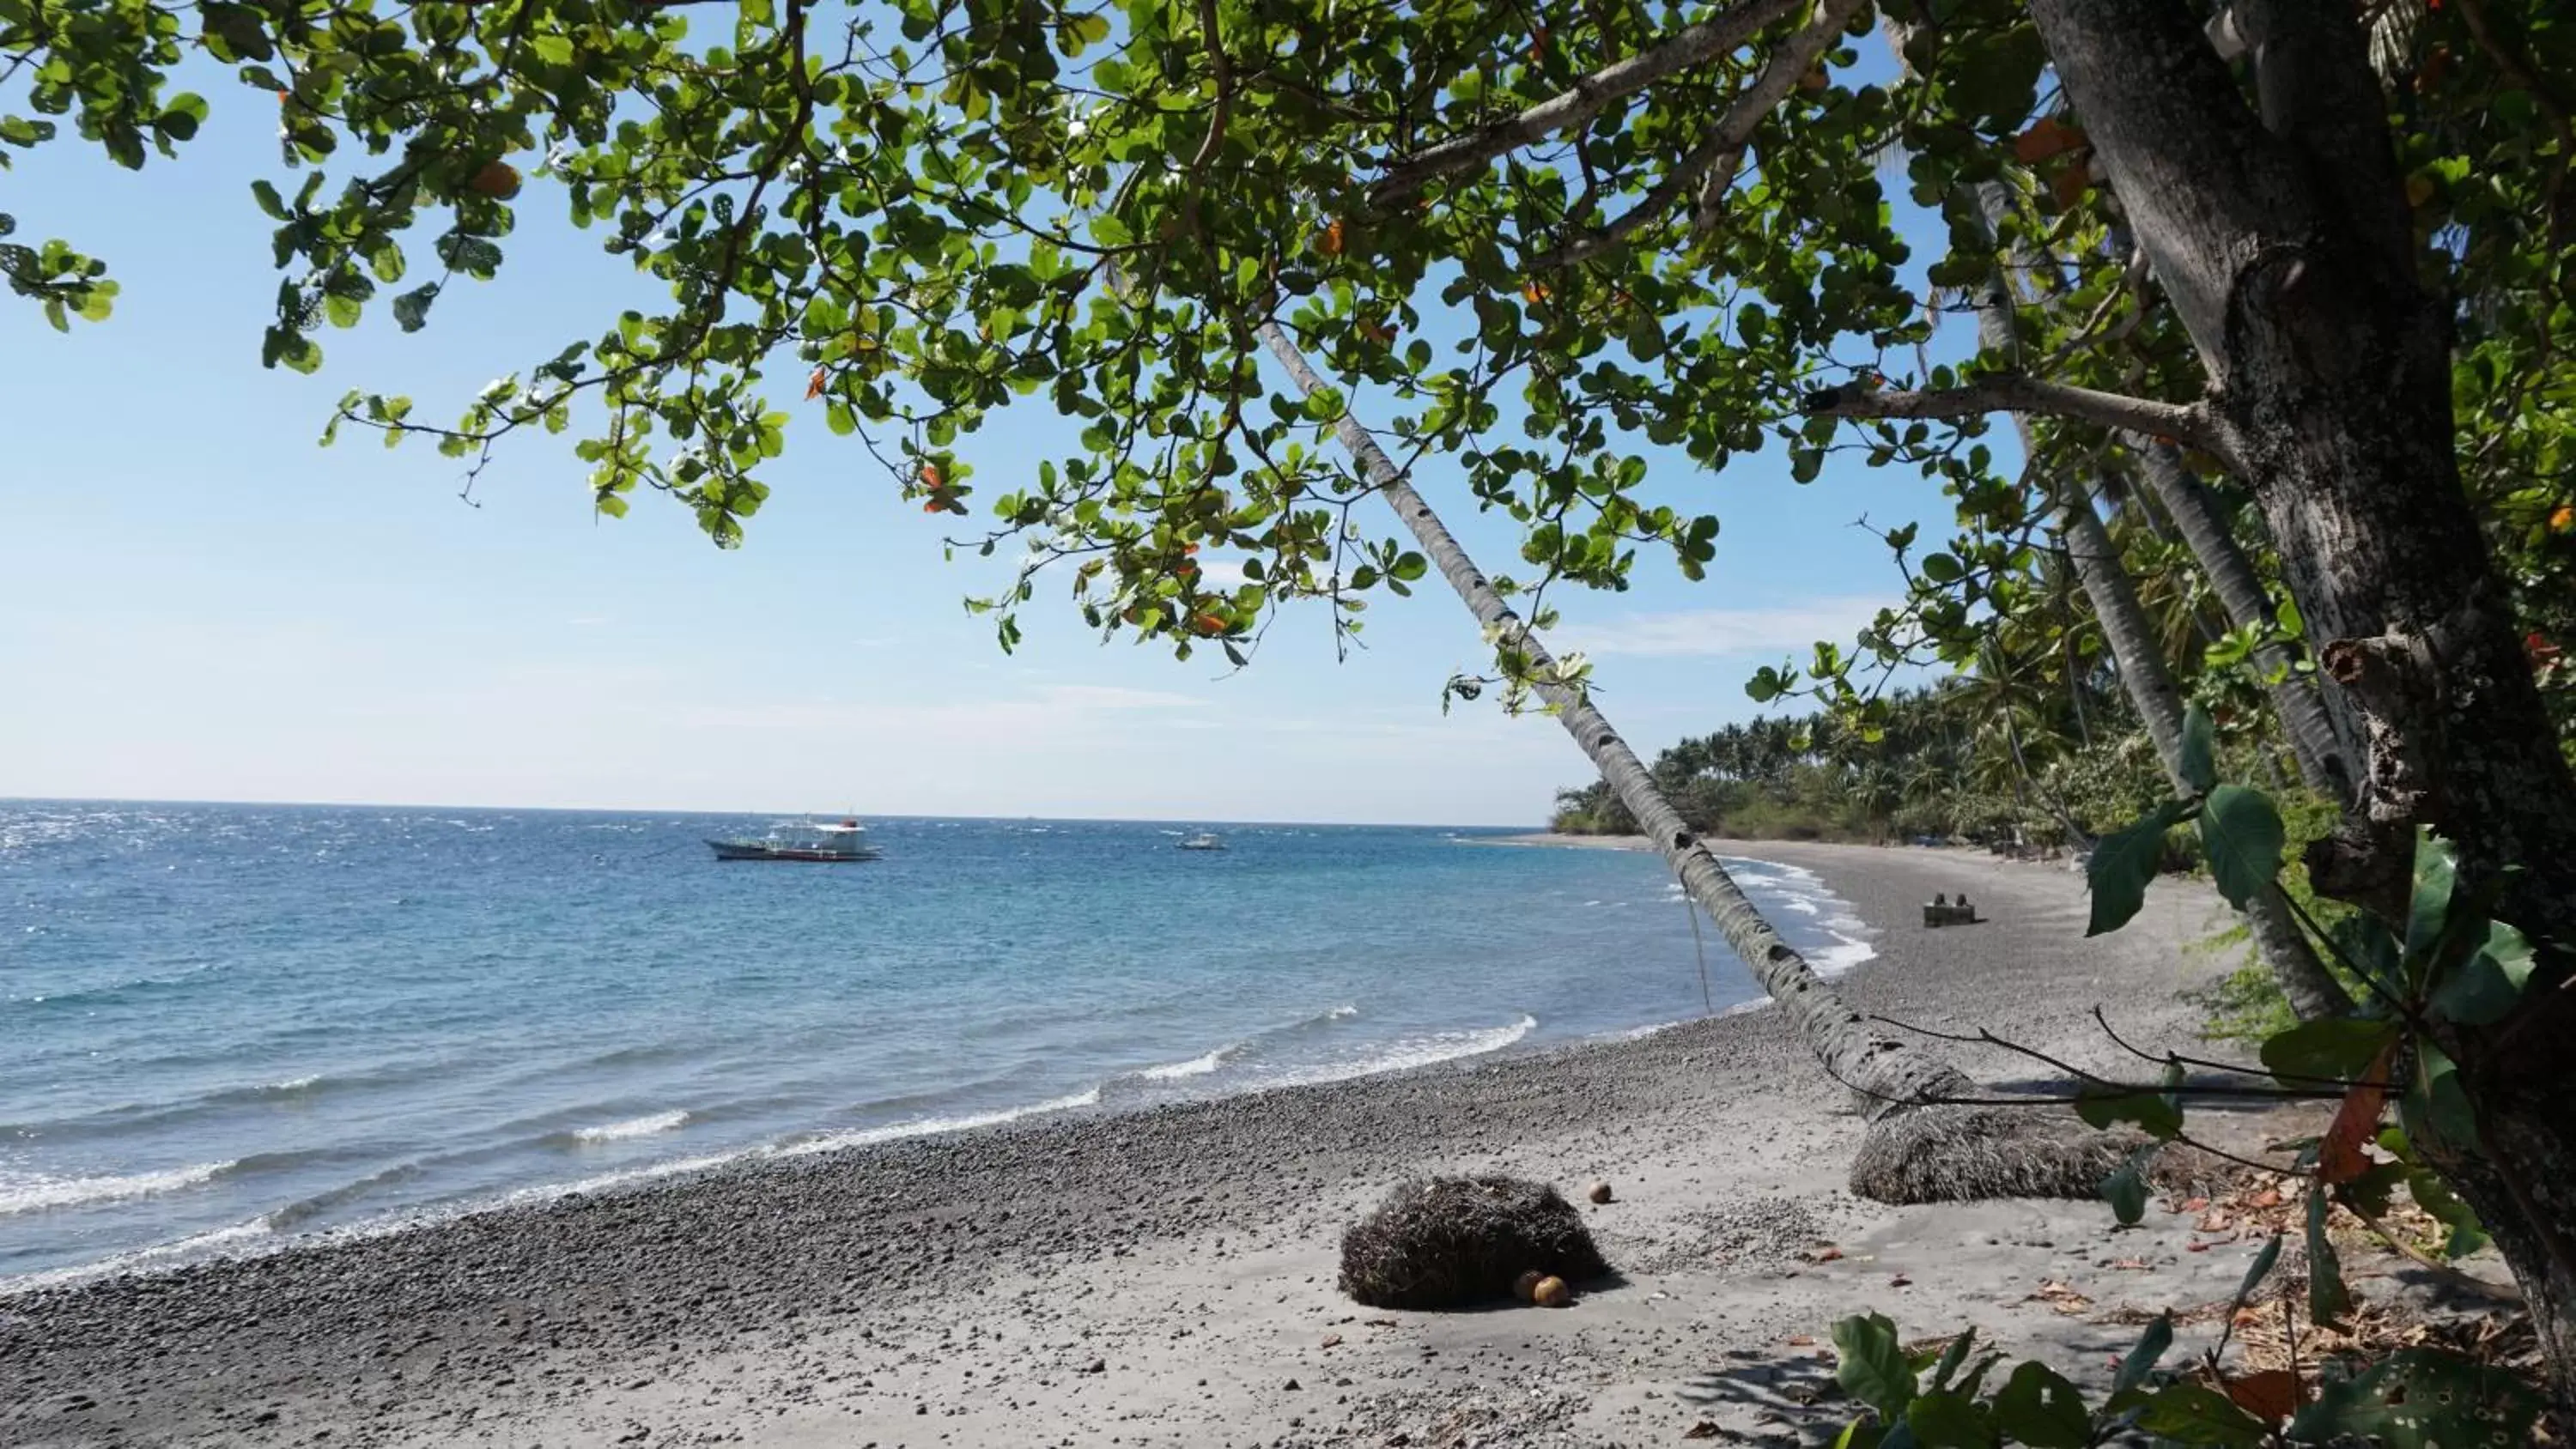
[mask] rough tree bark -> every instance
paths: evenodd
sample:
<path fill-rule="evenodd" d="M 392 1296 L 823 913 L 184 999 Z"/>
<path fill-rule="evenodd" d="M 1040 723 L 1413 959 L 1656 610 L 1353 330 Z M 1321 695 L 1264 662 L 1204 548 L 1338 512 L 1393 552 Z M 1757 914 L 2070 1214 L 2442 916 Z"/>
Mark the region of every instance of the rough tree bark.
<path fill-rule="evenodd" d="M 2003 1197 L 2091 1197 L 2134 1145 L 2118 1135 L 2088 1131 L 2065 1115 L 2018 1106 L 1995 1108 L 1962 1103 L 1980 1095 L 1973 1079 L 1921 1048 L 1877 1029 L 1849 1006 L 1769 924 L 1660 792 L 1647 768 L 1580 689 L 1541 682 L 1536 688 L 1694 899 L 1797 1028 L 1829 1075 L 1851 1090 L 1867 1129 L 1851 1173 L 1854 1191 L 1886 1202 L 1921 1202 Z M 1482 625 L 1525 654 L 1533 670 L 1545 678 L 1555 662 L 1363 425 L 1346 411 L 1334 423 L 1337 436 L 1430 560 Z M 1277 323 L 1263 323 L 1257 334 L 1306 396 L 1325 385 Z"/>
<path fill-rule="evenodd" d="M 2317 888 L 2393 917 L 2403 910 L 2412 826 L 2428 824 L 2456 843 L 2464 879 L 2486 882 L 2515 865 L 2496 912 L 2546 945 L 2520 1009 L 2493 1027 L 2444 1034 L 2476 1115 L 2481 1151 L 2427 1150 L 2488 1226 L 2526 1293 L 2562 1409 L 2576 1409 L 2576 1034 L 2568 943 L 2576 943 L 2576 788 L 2535 688 L 2507 600 L 2459 482 L 2451 401 L 2449 302 L 2424 286 L 2382 96 L 2355 7 L 2343 0 L 2243 0 L 2234 13 L 2250 41 L 2259 114 L 2181 0 L 2032 0 L 2031 10 L 2063 85 L 2206 372 L 2209 417 L 2259 501 L 2323 664 L 2363 724 L 2368 752 L 2348 828 L 2308 857 Z"/>

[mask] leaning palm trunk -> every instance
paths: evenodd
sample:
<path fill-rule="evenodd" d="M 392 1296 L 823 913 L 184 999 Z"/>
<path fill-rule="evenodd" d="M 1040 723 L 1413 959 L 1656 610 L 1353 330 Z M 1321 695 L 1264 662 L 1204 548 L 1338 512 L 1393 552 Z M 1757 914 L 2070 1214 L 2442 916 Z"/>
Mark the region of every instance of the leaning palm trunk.
<path fill-rule="evenodd" d="M 1914 1202 L 2018 1196 L 2091 1196 L 2131 1147 L 2119 1137 L 2086 1131 L 2061 1115 L 2019 1106 L 2002 1109 L 1965 1104 L 1977 1095 L 1975 1083 L 1951 1064 L 1875 1028 L 1841 998 L 1773 928 L 1667 800 L 1641 761 L 1580 688 L 1555 683 L 1555 662 L 1363 425 L 1345 410 L 1335 421 L 1336 434 L 1427 556 L 1483 626 L 1525 658 L 1538 692 L 1632 814 L 1647 837 L 1772 999 L 1787 1014 L 1829 1075 L 1852 1091 L 1868 1129 L 1851 1173 L 1854 1191 L 1887 1202 Z M 1276 323 L 1263 323 L 1258 335 L 1307 397 L 1324 387 L 1302 353 Z"/>
<path fill-rule="evenodd" d="M 2088 495 L 2039 469 L 2053 526 L 2097 617 L 2124 689 L 2138 710 L 2169 781 L 2179 793 L 2193 789 L 2183 771 L 2184 711 L 2181 696 L 2115 545 Z M 2255 947 L 2301 1020 L 2351 1015 L 2355 1003 L 2317 955 L 2277 885 L 2267 885 L 2247 898 L 2244 910 Z M 2018 345 L 2009 280 L 1998 267 L 1976 309 L 1981 348 L 1999 356 L 2013 356 Z M 1998 183 L 1986 181 L 1975 189 L 1981 212 L 1991 229 L 2006 203 Z M 2012 418 L 2026 460 L 2040 456 L 2028 417 L 2016 413 Z"/>
<path fill-rule="evenodd" d="M 2352 784 L 2343 747 L 2313 680 L 2296 672 L 2292 652 L 2274 638 L 2277 622 L 2269 597 L 2251 563 L 2225 525 L 2206 486 L 2193 477 L 2173 445 L 2133 435 L 2125 439 L 2140 457 L 2139 473 L 2178 529 L 2235 628 L 2252 628 L 2263 640 L 2253 657 L 2290 744 L 2304 784 L 2346 808 L 2352 801 Z"/>

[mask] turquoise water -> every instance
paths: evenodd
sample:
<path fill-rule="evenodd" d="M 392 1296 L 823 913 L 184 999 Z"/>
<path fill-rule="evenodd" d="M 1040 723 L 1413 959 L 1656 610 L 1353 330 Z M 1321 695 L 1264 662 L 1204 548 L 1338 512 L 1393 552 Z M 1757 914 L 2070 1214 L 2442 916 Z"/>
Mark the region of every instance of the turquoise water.
<path fill-rule="evenodd" d="M 838 865 L 716 863 L 701 837 L 766 829 L 766 817 L 0 801 L 0 1282 L 21 1285 L 351 1231 L 756 1153 L 797 1152 L 1052 1111 L 1146 1103 L 1343 1077 L 1666 1023 L 1704 1010 L 1690 922 L 1659 860 L 1642 854 L 1477 847 L 1434 829 L 903 819 L 870 822 L 885 860 Z M 1864 931 L 1803 871 L 1748 863 L 1744 883 L 1823 965 L 1865 957 Z M 1709 973 L 1718 1009 L 1756 994 L 1742 966 L 1712 941 Z M 1228 851 L 1181 852 L 1176 839 L 1204 825 L 1224 830 Z"/>

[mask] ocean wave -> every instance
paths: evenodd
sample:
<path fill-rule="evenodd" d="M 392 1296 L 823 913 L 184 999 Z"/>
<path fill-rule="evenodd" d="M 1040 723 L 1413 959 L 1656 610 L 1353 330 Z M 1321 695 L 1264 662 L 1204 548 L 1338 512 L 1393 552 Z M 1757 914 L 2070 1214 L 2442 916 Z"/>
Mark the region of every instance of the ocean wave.
<path fill-rule="evenodd" d="M 0 1177 L 0 1216 L 156 1196 L 204 1184 L 240 1165 L 234 1161 L 221 1161 L 159 1171 L 117 1176 L 65 1178 L 39 1174 L 25 1177 Z"/>
<path fill-rule="evenodd" d="M 1240 1043 L 1213 1050 L 1195 1058 L 1143 1068 L 1132 1075 L 1147 1080 L 1167 1081 L 1212 1074 L 1222 1068 L 1240 1049 Z"/>
<path fill-rule="evenodd" d="M 779 1156 L 802 1156 L 925 1135 L 998 1126 L 1023 1119 L 1098 1105 L 1103 1097 L 1103 1086 L 1095 1085 L 1080 1091 L 1035 1103 L 955 1116 L 919 1118 L 880 1126 L 827 1133 L 762 1150 L 758 1155 Z"/>
<path fill-rule="evenodd" d="M 427 1170 L 420 1162 L 405 1162 L 312 1195 L 270 1212 L 260 1221 L 272 1232 L 287 1232 L 382 1188 L 419 1177 Z"/>
<path fill-rule="evenodd" d="M 167 1270 L 200 1259 L 239 1254 L 247 1246 L 274 1237 L 266 1221 L 256 1219 L 165 1243 L 123 1252 L 92 1262 L 0 1279 L 0 1296 L 68 1286 L 125 1273 Z"/>
<path fill-rule="evenodd" d="M 641 1117 L 595 1126 L 579 1128 L 565 1135 L 574 1143 L 591 1144 L 626 1140 L 660 1134 L 678 1129 L 691 1119 L 687 1110 L 671 1110 Z"/>
<path fill-rule="evenodd" d="M 1424 1033 L 1398 1039 L 1362 1056 L 1291 1066 L 1263 1077 L 1254 1084 L 1264 1088 L 1321 1084 L 1437 1065 L 1501 1051 L 1527 1037 L 1539 1024 L 1535 1016 L 1524 1012 L 1515 1022 L 1490 1028 Z"/>

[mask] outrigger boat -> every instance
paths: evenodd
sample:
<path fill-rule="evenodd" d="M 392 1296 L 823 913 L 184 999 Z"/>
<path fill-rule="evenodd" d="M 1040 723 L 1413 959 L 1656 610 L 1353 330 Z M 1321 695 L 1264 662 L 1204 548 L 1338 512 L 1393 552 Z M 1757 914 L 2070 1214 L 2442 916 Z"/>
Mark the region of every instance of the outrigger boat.
<path fill-rule="evenodd" d="M 710 839 L 706 842 L 720 861 L 759 860 L 817 862 L 825 863 L 876 860 L 884 853 L 866 841 L 865 829 L 856 819 L 844 819 L 836 823 L 782 822 L 761 839 Z"/>

